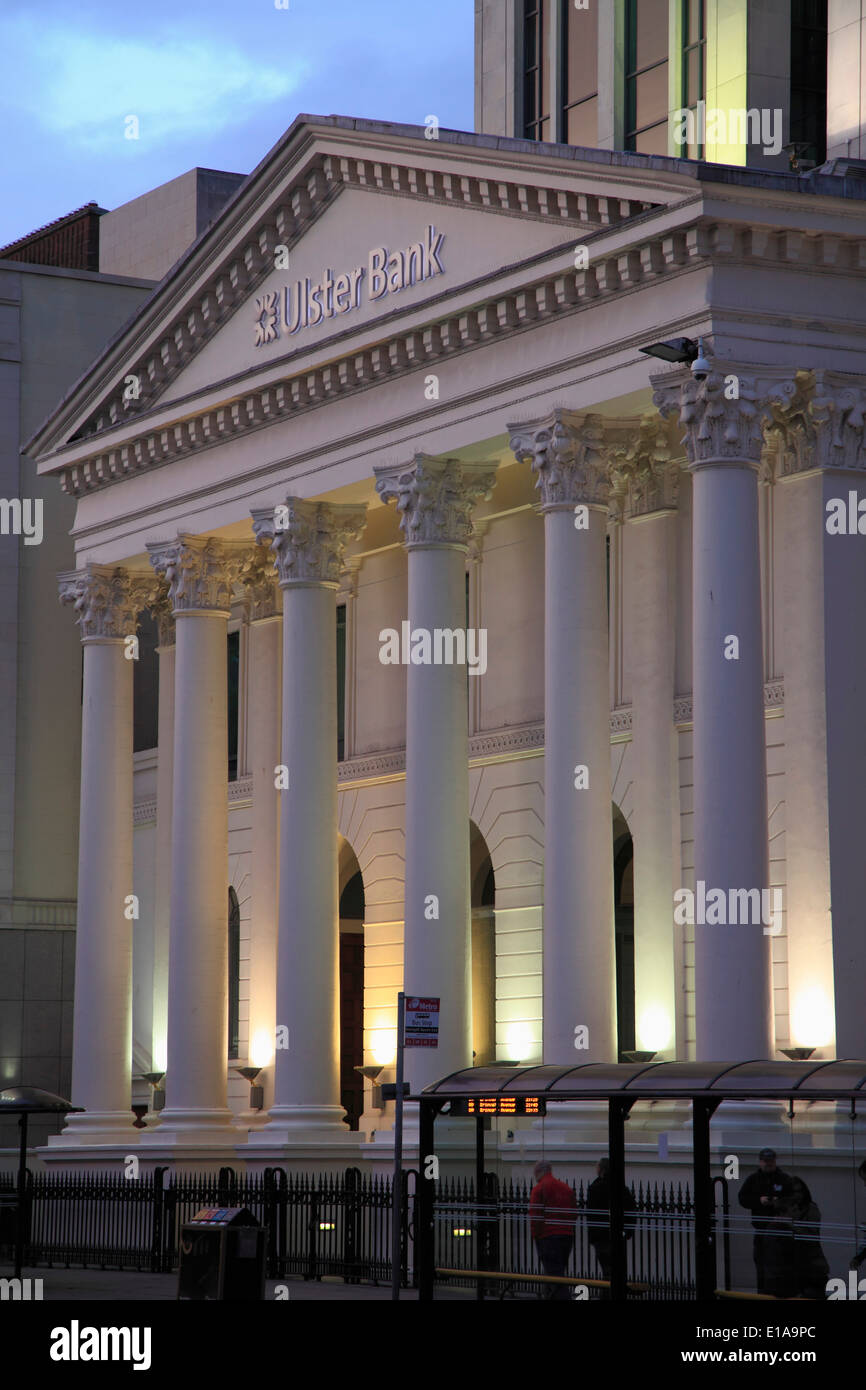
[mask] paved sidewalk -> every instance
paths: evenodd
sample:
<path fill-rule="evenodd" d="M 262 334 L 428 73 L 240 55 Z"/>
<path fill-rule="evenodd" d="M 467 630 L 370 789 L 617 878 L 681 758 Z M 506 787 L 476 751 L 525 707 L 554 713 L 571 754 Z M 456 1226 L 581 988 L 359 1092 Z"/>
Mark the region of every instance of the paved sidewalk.
<path fill-rule="evenodd" d="M 93 1301 L 176 1301 L 178 1274 L 157 1274 L 111 1270 L 50 1268 L 44 1267 L 23 1269 L 22 1278 L 41 1278 L 43 1282 L 43 1300 L 62 1302 Z M 275 1290 L 279 1284 L 287 1289 L 290 1301 L 391 1301 L 391 1286 L 366 1284 L 349 1285 L 337 1280 L 308 1281 L 289 1279 L 266 1282 L 266 1301 L 275 1300 Z M 436 1300 L 474 1300 L 474 1289 L 447 1289 L 437 1286 Z M 400 1301 L 417 1301 L 417 1291 L 403 1289 Z M 12 1278 L 13 1269 L 4 1264 L 0 1269 L 0 1278 Z"/>

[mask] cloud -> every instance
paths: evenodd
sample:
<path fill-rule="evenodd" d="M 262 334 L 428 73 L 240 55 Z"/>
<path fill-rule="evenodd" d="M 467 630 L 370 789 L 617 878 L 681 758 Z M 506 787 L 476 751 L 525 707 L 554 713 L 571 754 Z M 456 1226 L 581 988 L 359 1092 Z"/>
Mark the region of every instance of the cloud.
<path fill-rule="evenodd" d="M 5 98 L 49 133 L 76 147 L 93 150 L 114 147 L 123 136 L 126 116 L 138 116 L 141 146 L 179 142 L 191 136 L 215 133 L 296 90 L 310 67 L 295 53 L 275 64 L 270 53 L 254 57 L 213 36 L 166 26 L 163 32 L 115 37 L 59 25 L 39 29 L 14 18 L 0 28 L 8 59 L 14 52 Z"/>

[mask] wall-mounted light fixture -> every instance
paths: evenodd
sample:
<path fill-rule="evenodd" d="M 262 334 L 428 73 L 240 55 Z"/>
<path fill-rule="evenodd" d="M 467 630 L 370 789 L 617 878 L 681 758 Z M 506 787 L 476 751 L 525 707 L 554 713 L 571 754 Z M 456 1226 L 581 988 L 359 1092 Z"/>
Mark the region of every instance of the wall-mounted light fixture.
<path fill-rule="evenodd" d="M 149 1073 L 142 1074 L 142 1078 L 150 1083 L 153 1089 L 153 1108 L 154 1112 L 161 1111 L 165 1105 L 165 1091 L 161 1084 L 165 1077 L 165 1072 L 154 1071 Z"/>
<path fill-rule="evenodd" d="M 379 1079 L 380 1075 L 385 1069 L 385 1063 L 377 1064 L 373 1063 L 361 1066 L 354 1066 L 354 1070 L 372 1082 L 372 1091 L 371 1104 L 373 1108 L 383 1110 L 384 1106 Z"/>
<path fill-rule="evenodd" d="M 633 1050 L 623 1052 L 623 1056 L 627 1062 L 636 1063 L 641 1063 L 650 1062 L 657 1055 L 655 1051 Z"/>
<path fill-rule="evenodd" d="M 779 1050 L 791 1060 L 800 1061 L 808 1060 L 813 1054 L 816 1049 L 813 1047 L 794 1047 Z"/>
<path fill-rule="evenodd" d="M 236 1073 L 240 1075 L 250 1083 L 249 1105 L 251 1110 L 262 1110 L 264 1102 L 264 1095 L 263 1086 L 255 1084 L 256 1079 L 262 1069 L 260 1066 L 244 1066 L 235 1068 Z"/>

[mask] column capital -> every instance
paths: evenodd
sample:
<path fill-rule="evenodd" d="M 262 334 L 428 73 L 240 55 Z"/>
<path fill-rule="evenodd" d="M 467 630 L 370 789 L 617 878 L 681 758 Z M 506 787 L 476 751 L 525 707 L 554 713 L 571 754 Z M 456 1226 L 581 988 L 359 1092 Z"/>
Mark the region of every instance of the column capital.
<path fill-rule="evenodd" d="M 238 578 L 244 557 L 249 547 L 245 542 L 225 541 L 209 536 L 197 536 L 181 533 L 172 541 L 146 543 L 153 568 L 166 582 L 174 615 L 191 611 L 230 611 L 234 584 Z"/>
<path fill-rule="evenodd" d="M 603 452 L 609 469 L 611 507 L 614 512 L 627 521 L 655 513 L 676 510 L 678 502 L 680 470 L 682 450 L 672 441 L 670 424 L 652 410 L 636 420 L 605 423 Z"/>
<path fill-rule="evenodd" d="M 176 639 L 175 622 L 169 588 L 165 579 L 157 574 L 154 578 L 151 596 L 147 606 L 153 618 L 157 622 L 159 648 L 167 648 L 175 645 Z"/>
<path fill-rule="evenodd" d="M 866 379 L 823 369 L 796 373 L 793 393 L 785 400 L 774 405 L 766 434 L 776 447 L 777 476 L 785 477 L 815 469 L 851 471 L 866 471 Z"/>
<path fill-rule="evenodd" d="M 518 461 L 528 462 L 536 476 L 536 484 L 542 496 L 541 510 L 568 509 L 578 504 L 606 507 L 608 501 L 610 481 L 604 454 L 604 422 L 599 414 L 581 414 L 562 408 L 557 408 L 542 419 L 509 425 L 510 446 Z"/>
<path fill-rule="evenodd" d="M 64 572 L 58 575 L 60 603 L 73 605 L 82 640 L 106 639 L 121 640 L 136 632 L 138 614 L 148 605 L 153 582 L 148 575 L 137 575 L 123 567 L 89 563 L 79 570 Z"/>
<path fill-rule="evenodd" d="M 352 555 L 345 559 L 340 578 L 338 593 L 338 602 L 343 602 L 357 598 L 360 571 L 363 557 L 359 555 Z"/>
<path fill-rule="evenodd" d="M 266 546 L 257 544 L 249 548 L 241 568 L 240 581 L 247 599 L 250 622 L 272 618 L 282 613 L 282 596 L 277 580 L 273 556 Z"/>
<path fill-rule="evenodd" d="M 366 522 L 366 505 L 329 503 L 288 496 L 285 503 L 275 508 L 257 509 L 252 512 L 254 534 L 259 544 L 269 543 L 279 584 L 282 589 L 293 583 L 322 583 L 338 585 L 347 543 L 361 536 Z"/>
<path fill-rule="evenodd" d="M 473 564 L 478 565 L 482 564 L 484 541 L 490 522 L 484 518 L 473 522 L 473 530 L 468 547 L 468 560 Z"/>
<path fill-rule="evenodd" d="M 403 466 L 382 465 L 375 467 L 376 489 L 384 502 L 396 501 L 405 547 L 435 544 L 466 547 L 473 533 L 472 510 L 477 502 L 491 497 L 497 467 L 489 463 L 466 463 L 456 459 L 442 459 L 418 453 L 411 464 Z"/>
<path fill-rule="evenodd" d="M 742 366 L 732 361 L 716 358 L 707 377 L 698 381 L 688 369 L 681 368 L 652 378 L 654 402 L 663 418 L 677 420 L 684 429 L 682 441 L 686 447 L 689 466 L 693 469 L 709 464 L 741 464 L 745 461 L 759 468 L 764 447 L 764 430 L 775 409 L 784 407 L 796 394 L 795 370 Z"/>

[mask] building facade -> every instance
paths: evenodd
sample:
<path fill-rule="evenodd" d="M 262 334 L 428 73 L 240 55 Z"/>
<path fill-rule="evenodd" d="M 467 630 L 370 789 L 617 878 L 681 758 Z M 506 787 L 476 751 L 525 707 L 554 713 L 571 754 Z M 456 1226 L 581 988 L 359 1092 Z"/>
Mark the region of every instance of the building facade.
<path fill-rule="evenodd" d="M 7 249 L 3 311 L 16 327 L 3 378 L 19 413 L 6 441 L 4 547 L 18 496 L 43 494 L 53 545 L 30 548 L 19 538 L 4 582 L 14 620 L 4 631 L 6 780 L 0 934 L 4 1077 L 67 1091 L 84 1110 L 44 1152 L 49 1162 L 112 1163 L 134 1143 L 149 1162 L 334 1160 L 386 1151 L 392 1119 L 376 1084 L 392 1078 L 398 988 L 442 996 L 441 1046 L 411 1055 L 412 1088 L 470 1062 L 769 1057 L 796 1046 L 820 1056 L 866 1056 L 857 797 L 866 772 L 859 706 L 864 656 L 860 498 L 864 361 L 857 293 L 864 263 L 863 17 L 850 3 L 640 0 L 581 6 L 560 0 L 476 0 L 476 134 L 339 118 L 300 117 L 250 178 L 199 168 L 108 214 L 93 204 Z M 640 350 L 690 341 L 672 367 Z M 130 1101 L 151 1106 L 145 1131 L 131 1129 Z M 87 255 L 75 271 L 22 263 Z M 68 1069 L 76 907 L 74 1062 Z M 808 1142 L 834 1144 L 826 1115 Z"/>
<path fill-rule="evenodd" d="M 412 1088 L 485 1057 L 610 1062 L 630 1048 L 663 1058 L 771 1058 L 781 1046 L 863 1056 L 862 858 L 855 849 L 857 792 L 866 772 L 857 694 L 866 647 L 855 595 L 866 577 L 855 492 L 863 458 L 864 360 L 855 291 L 863 259 L 863 187 L 850 166 L 797 176 L 519 140 L 335 118 L 301 117 L 28 446 L 76 502 L 75 564 L 59 581 L 85 647 L 73 1101 L 86 1111 L 70 1118 L 54 1157 L 87 1160 L 130 1143 L 131 1056 L 165 1085 L 165 1107 L 138 1142 L 152 1160 L 231 1154 L 255 1163 L 295 1153 L 337 1156 L 389 1125 L 369 1081 L 355 1136 L 344 1123 L 345 1078 L 360 1043 L 370 1069 L 393 1055 L 397 989 L 442 997 L 440 1048 L 411 1055 Z M 158 748 L 132 756 L 134 639 L 141 613 L 159 621 Z M 703 340 L 707 371 L 658 364 L 639 349 L 682 335 Z M 242 1066 L 258 1070 L 264 1109 L 252 1112 Z M 688 889 L 698 921 L 674 919 Z M 827 526 L 842 498 L 846 530 Z"/>

